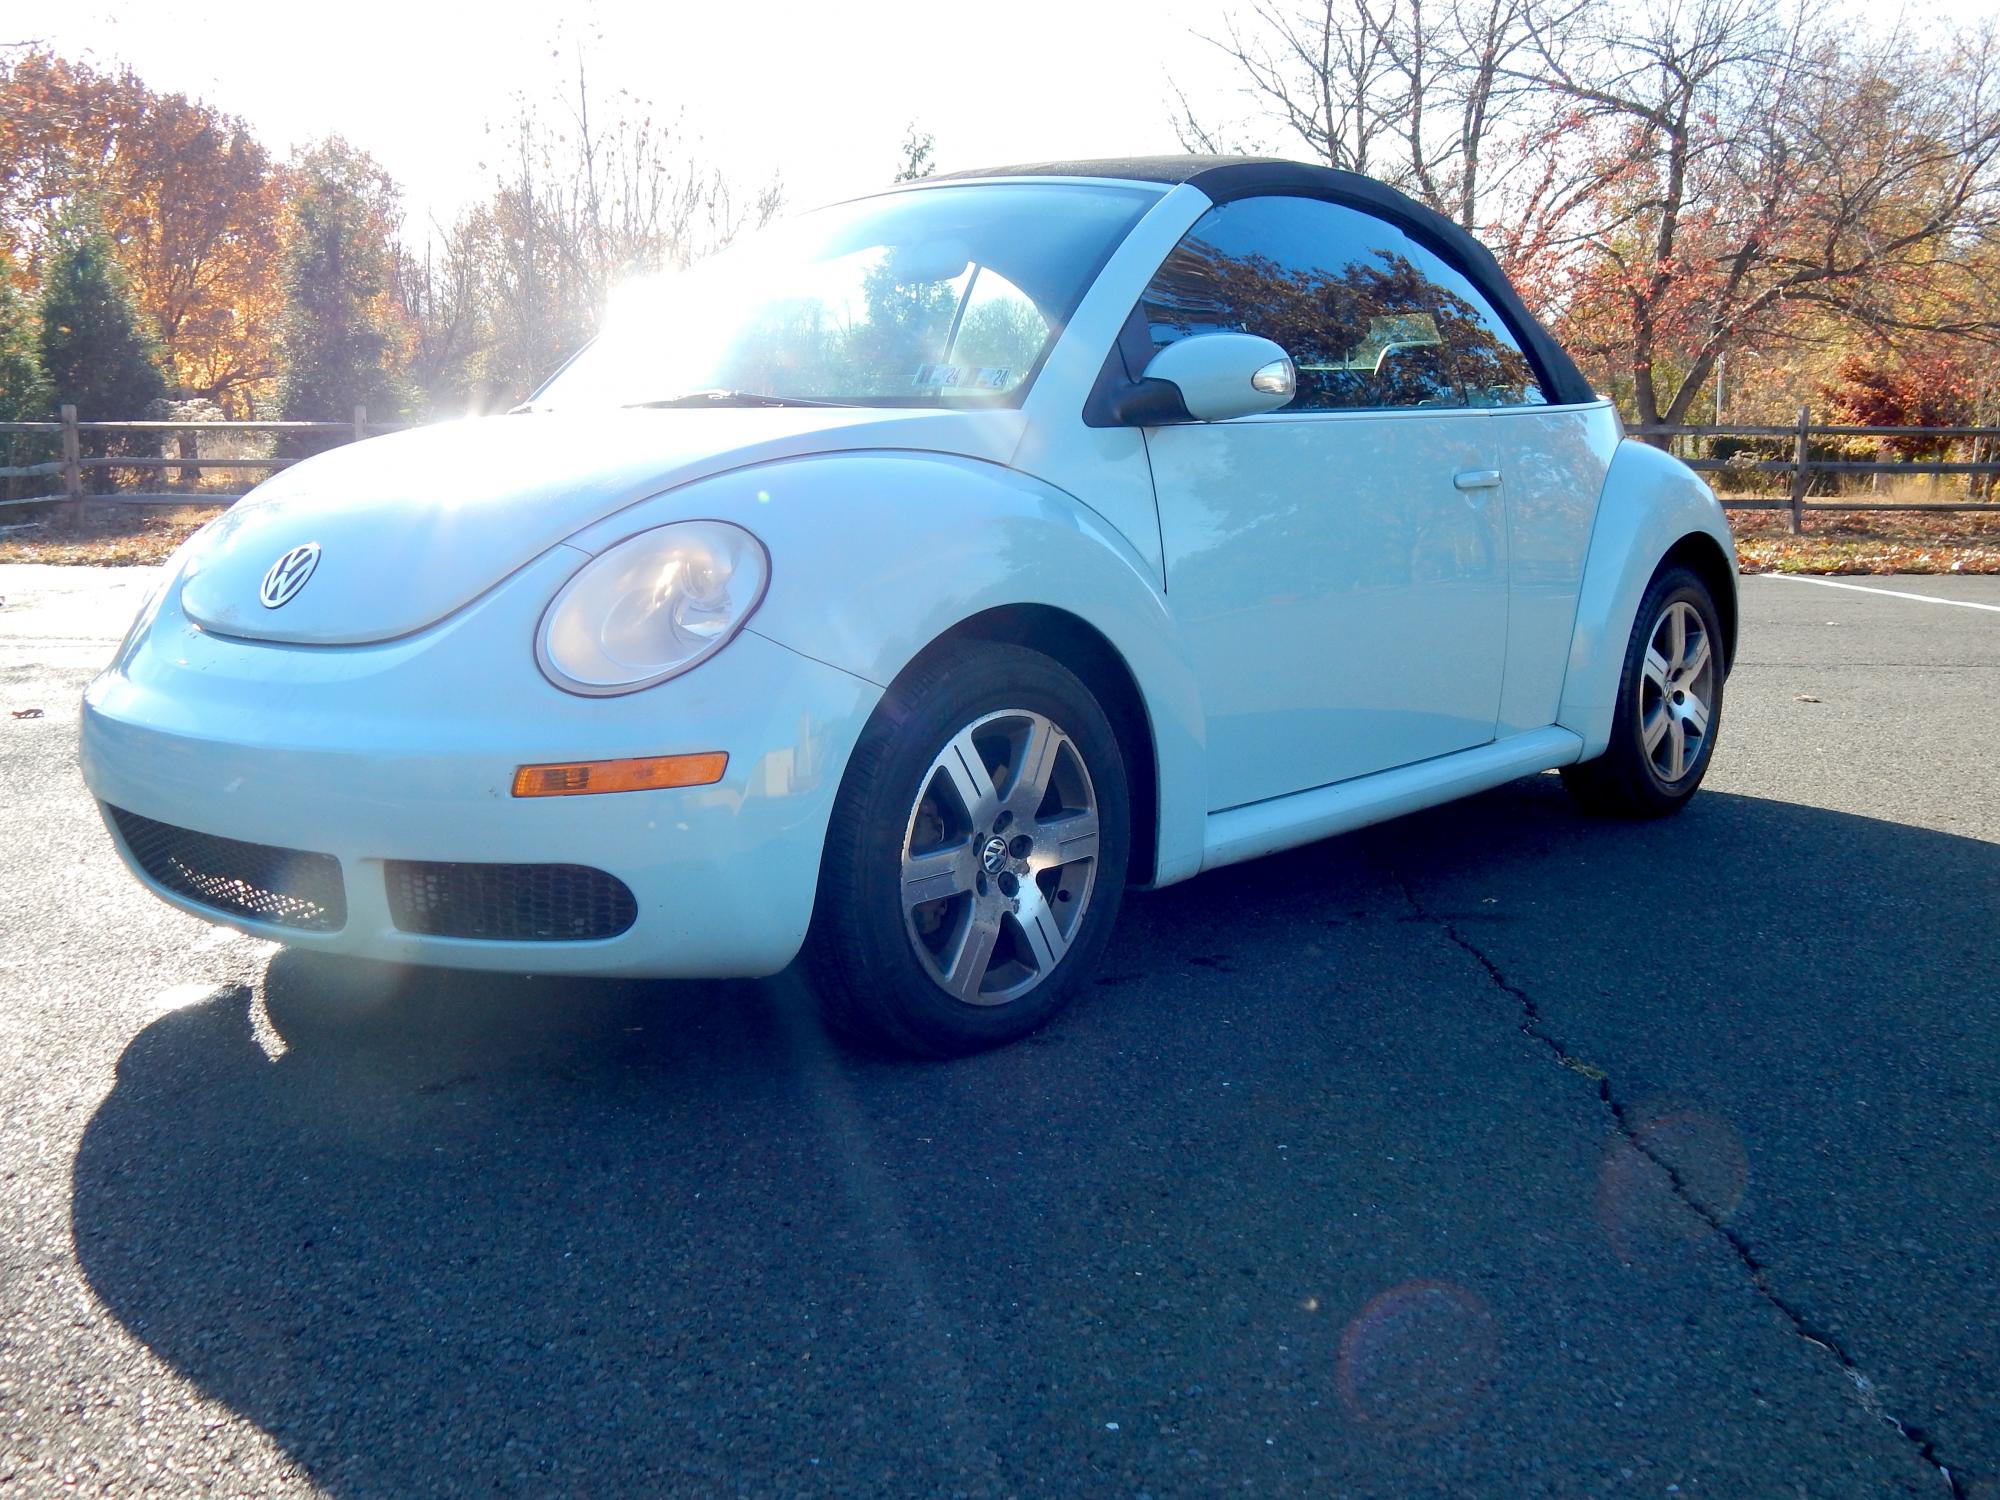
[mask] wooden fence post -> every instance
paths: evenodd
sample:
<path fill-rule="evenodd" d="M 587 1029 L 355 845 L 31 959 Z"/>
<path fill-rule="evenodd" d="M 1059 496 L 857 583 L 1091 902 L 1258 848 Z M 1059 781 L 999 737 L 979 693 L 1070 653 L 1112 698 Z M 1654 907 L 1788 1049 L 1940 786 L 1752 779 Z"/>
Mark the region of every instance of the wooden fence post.
<path fill-rule="evenodd" d="M 358 403 L 354 409 L 353 424 L 353 441 L 360 442 L 367 438 L 367 426 L 366 406 Z"/>
<path fill-rule="evenodd" d="M 177 455 L 183 459 L 192 460 L 199 458 L 199 435 L 196 431 L 184 429 L 173 434 Z M 192 464 L 185 464 L 177 470 L 175 482 L 190 486 L 198 485 L 201 475 L 199 467 Z"/>
<path fill-rule="evenodd" d="M 73 511 L 79 509 L 84 498 L 83 471 L 81 465 L 81 450 L 77 408 L 73 405 L 62 405 L 59 414 L 62 425 L 61 442 L 65 497 L 73 503 Z"/>
<path fill-rule="evenodd" d="M 1809 408 L 1802 405 L 1799 410 L 1790 501 L 1791 533 L 1796 536 L 1803 534 L 1804 501 L 1809 480 Z"/>

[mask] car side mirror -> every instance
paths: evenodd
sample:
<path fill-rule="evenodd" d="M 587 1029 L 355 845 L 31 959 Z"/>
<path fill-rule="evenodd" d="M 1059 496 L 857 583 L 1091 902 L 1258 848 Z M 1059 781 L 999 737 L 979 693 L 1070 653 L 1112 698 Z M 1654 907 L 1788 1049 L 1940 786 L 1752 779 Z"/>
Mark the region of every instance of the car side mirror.
<path fill-rule="evenodd" d="M 1222 421 L 1274 410 L 1289 404 L 1296 392 L 1296 369 L 1286 351 L 1272 340 L 1244 333 L 1217 332 L 1186 337 L 1159 350 L 1148 363 L 1140 380 L 1120 392 L 1113 402 L 1113 414 L 1127 425 L 1155 425 L 1191 421 Z"/>

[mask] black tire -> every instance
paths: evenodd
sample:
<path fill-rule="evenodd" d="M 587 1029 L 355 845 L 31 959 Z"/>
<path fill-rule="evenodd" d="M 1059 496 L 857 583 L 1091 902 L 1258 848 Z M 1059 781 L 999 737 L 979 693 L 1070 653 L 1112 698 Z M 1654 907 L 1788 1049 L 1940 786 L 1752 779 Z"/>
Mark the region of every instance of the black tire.
<path fill-rule="evenodd" d="M 1049 657 L 1016 645 L 969 641 L 939 649 L 908 669 L 879 705 L 850 759 L 831 819 L 805 961 L 827 1019 L 836 1032 L 870 1047 L 924 1056 L 957 1056 L 1013 1041 L 1038 1028 L 1072 999 L 1100 958 L 1121 904 L 1130 842 L 1128 782 L 1116 737 L 1095 698 L 1073 674 Z M 964 813 L 964 794 L 936 764 L 949 746 L 985 722 L 1001 738 L 978 741 L 997 793 L 1032 795 L 1000 753 L 1006 731 L 1030 732 L 1035 715 L 1059 728 L 1061 767 L 1047 774 L 1052 791 L 1037 813 L 1017 824 L 1005 808 L 985 821 L 1014 831 L 1013 850 L 1026 841 L 1044 865 L 1074 845 L 1060 838 L 1062 809 L 1072 797 L 1094 797 L 1098 837 L 1089 881 L 1082 861 L 1033 872 L 1026 854 L 989 877 L 992 828 L 944 826 Z M 970 869 L 978 887 L 905 912 L 903 879 L 905 840 L 956 861 L 954 880 Z M 947 991 L 942 973 L 960 955 L 952 937 L 972 946 L 964 923 L 994 927 L 989 993 L 977 1004 Z M 1065 947 L 1043 969 L 1032 963 L 1037 949 L 1023 937 L 1023 921 L 1053 921 L 1059 911 L 1070 920 Z M 1006 978 L 1031 986 L 1007 999 Z M 979 957 L 954 970 L 968 975 Z"/>
<path fill-rule="evenodd" d="M 1721 723 L 1726 662 L 1719 615 L 1709 589 L 1695 572 L 1678 565 L 1662 569 L 1648 588 L 1639 609 L 1625 658 L 1609 746 L 1599 758 L 1561 770 L 1563 785 L 1587 813 L 1643 820 L 1677 812 L 1696 792 L 1707 772 Z M 1673 694 L 1647 678 L 1647 654 L 1656 634 L 1676 606 L 1686 606 L 1697 615 L 1708 646 L 1709 673 L 1704 681 L 1697 673 L 1689 682 L 1704 687 L 1707 717 L 1697 745 L 1684 753 L 1681 774 L 1673 775 L 1656 761 L 1662 752 L 1648 747 L 1645 733 L 1656 709 L 1674 715 Z M 1685 719 L 1678 730 L 1667 724 L 1669 732 L 1687 734 Z"/>

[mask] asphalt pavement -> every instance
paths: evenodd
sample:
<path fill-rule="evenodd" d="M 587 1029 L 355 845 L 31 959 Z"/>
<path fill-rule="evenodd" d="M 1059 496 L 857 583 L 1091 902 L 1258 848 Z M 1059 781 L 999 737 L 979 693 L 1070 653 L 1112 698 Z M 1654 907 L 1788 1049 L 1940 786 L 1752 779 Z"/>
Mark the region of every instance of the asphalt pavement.
<path fill-rule="evenodd" d="M 1551 777 L 1132 899 L 1089 999 L 1025 1045 L 943 1066 L 857 1058 L 826 1040 L 795 975 L 755 984 L 610 984 L 389 970 L 287 952 L 171 912 L 123 874 L 75 772 L 77 697 L 139 601 L 139 571 L 0 568 L 0 1494 L 685 1495 L 1950 1496 L 2000 1500 L 2000 750 L 2000 579 L 1744 580 L 1745 640 L 1709 785 L 1679 819 L 1638 827 L 1582 818 Z"/>

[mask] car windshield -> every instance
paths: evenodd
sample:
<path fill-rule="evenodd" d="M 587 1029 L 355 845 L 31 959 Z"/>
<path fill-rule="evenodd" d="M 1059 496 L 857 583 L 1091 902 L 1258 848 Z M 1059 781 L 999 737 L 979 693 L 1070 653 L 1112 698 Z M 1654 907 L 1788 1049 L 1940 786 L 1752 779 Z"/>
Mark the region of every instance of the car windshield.
<path fill-rule="evenodd" d="M 1117 244 L 1158 193 L 1119 184 L 991 182 L 898 192 L 826 208 L 768 230 L 687 271 L 631 281 L 614 294 L 602 333 L 533 397 L 533 408 L 697 404 L 1012 405 L 1021 400 L 1044 354 Z"/>

